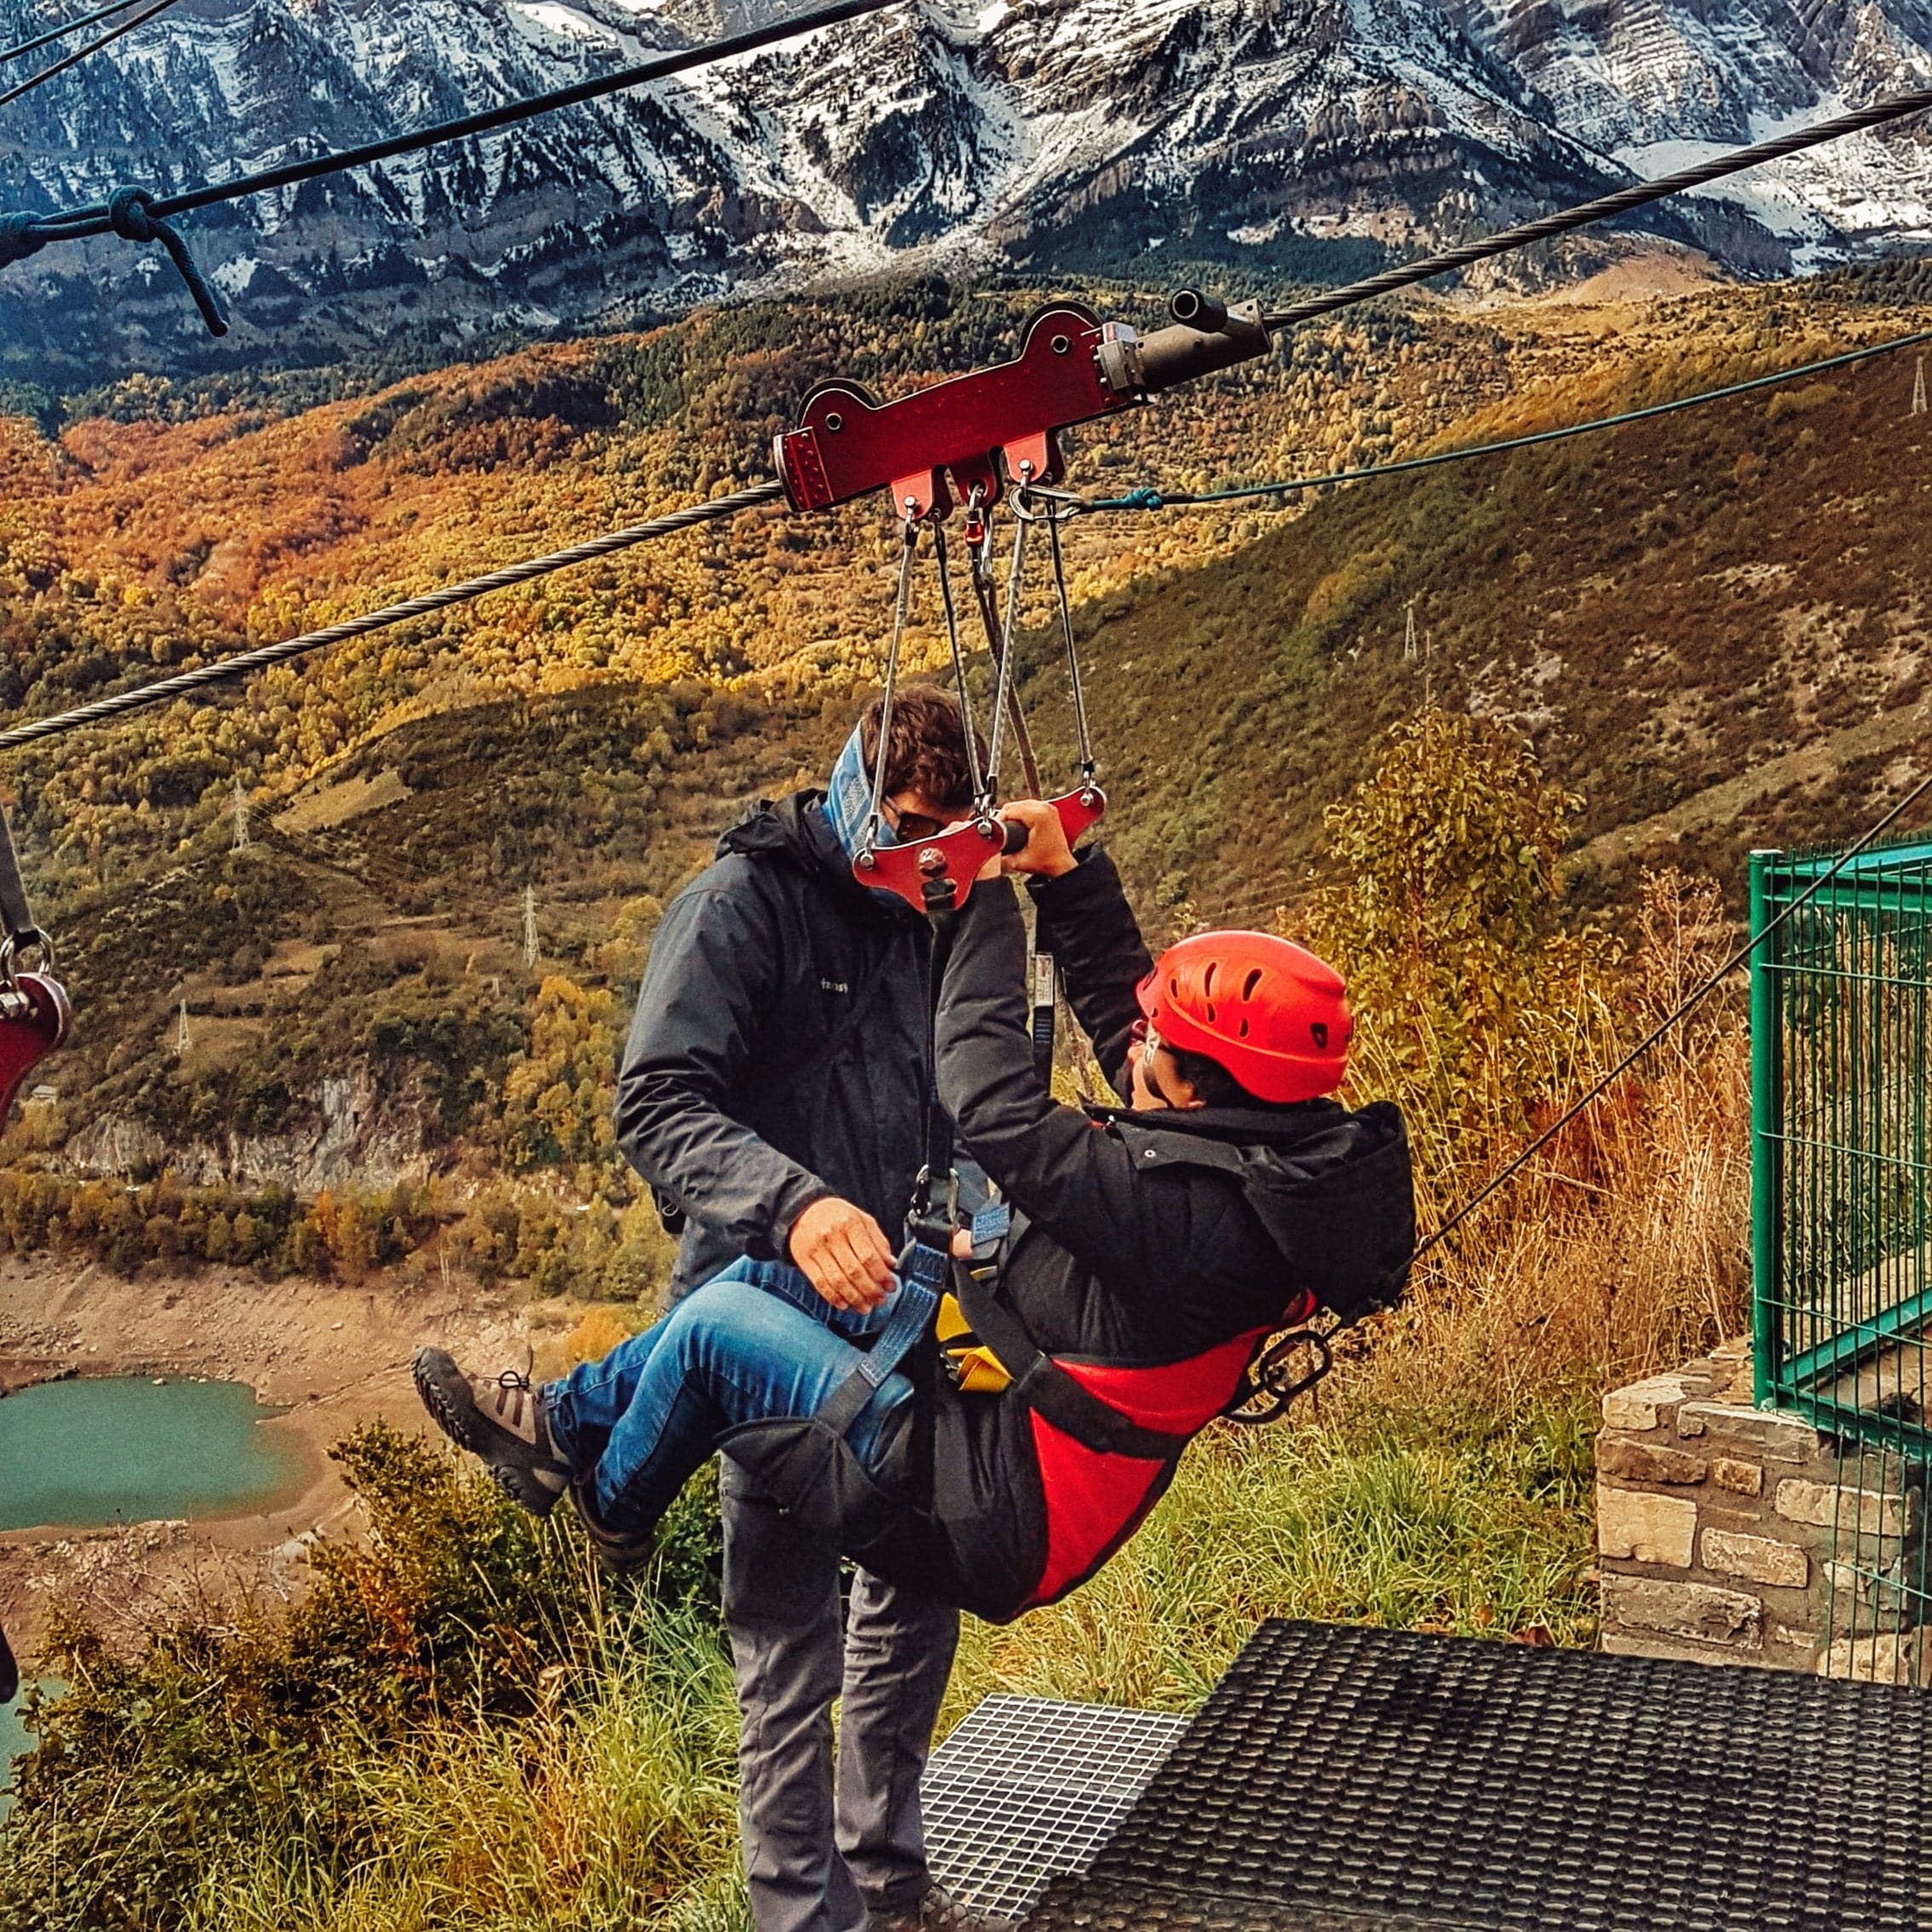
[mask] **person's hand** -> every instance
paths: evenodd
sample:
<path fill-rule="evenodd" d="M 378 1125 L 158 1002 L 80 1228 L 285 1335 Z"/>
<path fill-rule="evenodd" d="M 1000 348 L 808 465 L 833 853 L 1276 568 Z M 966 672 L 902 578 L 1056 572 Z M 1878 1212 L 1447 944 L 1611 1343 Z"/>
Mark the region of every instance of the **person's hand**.
<path fill-rule="evenodd" d="M 1075 869 L 1078 863 L 1070 848 L 1058 811 L 1049 802 L 1035 799 L 1019 799 L 1001 805 L 998 816 L 1023 825 L 1028 833 L 1027 842 L 1020 851 L 1001 860 L 1001 869 L 1009 872 L 1033 874 L 1048 877 L 1059 877 Z"/>
<path fill-rule="evenodd" d="M 830 1306 L 864 1312 L 878 1306 L 894 1285 L 892 1251 L 877 1220 L 854 1205 L 836 1196 L 825 1196 L 809 1204 L 792 1223 L 787 1243 L 791 1259 Z"/>

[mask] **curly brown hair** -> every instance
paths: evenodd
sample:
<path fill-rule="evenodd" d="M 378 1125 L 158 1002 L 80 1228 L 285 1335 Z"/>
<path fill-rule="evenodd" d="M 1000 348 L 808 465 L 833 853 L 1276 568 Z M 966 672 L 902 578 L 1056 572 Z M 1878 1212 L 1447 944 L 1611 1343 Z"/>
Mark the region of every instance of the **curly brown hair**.
<path fill-rule="evenodd" d="M 913 686 L 895 691 L 887 750 L 883 791 L 888 796 L 910 789 L 948 814 L 963 816 L 975 802 L 960 704 L 952 694 L 931 686 Z M 883 701 L 871 703 L 860 720 L 861 747 L 869 772 L 876 765 Z M 975 744 L 985 750 L 975 732 Z"/>

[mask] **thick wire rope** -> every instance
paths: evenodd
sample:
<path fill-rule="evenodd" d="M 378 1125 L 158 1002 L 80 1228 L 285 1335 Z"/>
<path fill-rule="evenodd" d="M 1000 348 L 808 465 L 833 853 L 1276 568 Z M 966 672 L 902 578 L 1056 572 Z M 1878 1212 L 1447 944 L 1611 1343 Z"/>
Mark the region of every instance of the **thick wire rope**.
<path fill-rule="evenodd" d="M 902 0 L 838 0 L 831 4 L 748 32 L 701 43 L 630 67 L 403 135 L 325 154 L 151 201 L 148 212 L 163 221 L 213 204 L 304 182 L 319 177 L 379 163 L 434 146 L 487 133 L 525 120 L 767 48 L 792 37 L 883 10 Z M 43 240 L 69 240 L 110 233 L 110 206 L 101 204 L 36 221 L 36 231 Z"/>
<path fill-rule="evenodd" d="M 177 0 L 152 0 L 152 3 L 133 16 L 122 20 L 104 33 L 0 94 L 0 108 L 8 106 L 171 8 Z"/>
<path fill-rule="evenodd" d="M 1688 1017 L 1763 945 L 1923 797 L 1932 792 L 1932 774 L 1927 774 L 1759 931 L 1756 932 L 1564 1112 L 1536 1136 L 1419 1245 L 1415 1254 L 1418 1260 L 1441 1244 L 1652 1049 Z"/>
<path fill-rule="evenodd" d="M 373 632 L 400 624 L 583 563 L 609 556 L 642 543 L 725 518 L 780 498 L 783 486 L 776 481 L 760 484 L 415 597 L 333 625 L 224 658 L 138 688 L 106 696 L 71 710 L 0 730 L 0 750 L 61 735 L 146 707 L 165 703 Z"/>
<path fill-rule="evenodd" d="M 112 0 L 112 3 L 47 30 L 35 37 L 0 52 L 0 65 L 32 52 L 102 20 L 126 12 L 140 0 Z"/>
<path fill-rule="evenodd" d="M 1567 233 L 1590 226 L 1754 167 L 1857 133 L 1895 122 L 1932 108 L 1932 87 L 1893 96 L 1630 187 L 1267 313 L 1262 319 L 1269 331 L 1285 329 Z"/>
<path fill-rule="evenodd" d="M 1092 499 L 1067 495 L 1057 498 L 1072 514 L 1196 507 L 1270 496 L 1301 493 L 1347 483 L 1423 470 L 1480 457 L 1550 444 L 1677 412 L 1830 371 L 1932 341 L 1932 331 L 1925 331 L 1672 400 L 1550 429 L 1384 463 L 1362 466 L 1308 477 L 1205 492 L 1164 492 L 1147 487 L 1116 497 Z"/>

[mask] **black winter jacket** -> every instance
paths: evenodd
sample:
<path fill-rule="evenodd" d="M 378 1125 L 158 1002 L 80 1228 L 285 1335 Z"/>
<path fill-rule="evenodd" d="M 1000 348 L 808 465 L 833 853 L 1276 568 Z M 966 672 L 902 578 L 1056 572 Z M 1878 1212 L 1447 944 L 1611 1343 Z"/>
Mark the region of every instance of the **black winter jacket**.
<path fill-rule="evenodd" d="M 616 1113 L 618 1144 L 634 1169 L 666 1200 L 688 1215 L 671 1290 L 680 1295 L 743 1256 L 779 1256 L 793 1221 L 813 1199 L 836 1193 L 870 1212 L 896 1244 L 920 1164 L 926 1100 L 929 927 L 924 917 L 860 888 L 812 791 L 762 806 L 720 839 L 716 861 L 672 900 L 656 934 L 619 1072 Z"/>
<path fill-rule="evenodd" d="M 1013 1204 L 1015 1225 L 1000 1258 L 997 1297 L 1049 1357 L 1102 1371 L 1189 1364 L 1222 1350 L 1227 1383 L 1199 1412 L 1198 1379 L 1182 1370 L 1199 1418 L 1159 1425 L 1188 1435 L 1234 1390 L 1245 1334 L 1273 1329 L 1307 1294 L 1349 1318 L 1400 1294 L 1414 1242 L 1408 1147 L 1399 1113 L 1384 1104 L 1352 1113 L 1326 1100 L 1290 1109 L 1095 1113 L 1052 1102 L 1034 1072 L 1026 988 L 1024 926 L 1012 892 L 991 883 L 977 889 L 955 923 L 937 1023 L 939 1087 L 966 1147 Z M 931 1400 L 933 1507 L 922 1515 L 908 1486 L 917 1417 L 899 1429 L 879 1484 L 804 1425 L 758 1425 L 727 1440 L 727 1452 L 757 1470 L 780 1500 L 822 1517 L 827 1530 L 874 1573 L 911 1583 L 997 1621 L 1077 1587 L 1126 1538 L 1173 1476 L 1174 1460 L 1090 1466 L 1084 1494 L 1047 1497 L 1042 1477 L 1042 1435 L 1023 1383 L 997 1394 L 961 1394 L 942 1380 Z M 1062 968 L 1070 1001 L 1111 1083 L 1123 1091 L 1138 981 L 1151 963 L 1109 859 L 1090 851 L 1073 872 L 1033 888 L 1043 937 Z M 1082 1544 L 1082 1509 L 1102 1532 Z"/>

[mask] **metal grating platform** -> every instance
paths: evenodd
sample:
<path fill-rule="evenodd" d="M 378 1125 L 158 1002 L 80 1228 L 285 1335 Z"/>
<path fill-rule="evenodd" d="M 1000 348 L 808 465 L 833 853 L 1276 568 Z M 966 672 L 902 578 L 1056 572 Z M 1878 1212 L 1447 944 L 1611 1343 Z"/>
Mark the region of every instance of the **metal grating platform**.
<path fill-rule="evenodd" d="M 1055 1881 L 1026 1923 L 1028 1932 L 1932 1932 L 1932 1699 L 1920 1692 L 1750 1670 L 1279 1622 L 1261 1628 L 1083 1878 Z"/>
<path fill-rule="evenodd" d="M 1189 1721 L 1187 1717 L 1016 1696 L 993 1696 L 985 1699 L 933 1755 L 921 1789 L 929 1860 L 934 1879 L 980 1915 L 1016 1922 L 1053 1876 L 1081 1872 L 1130 1808 Z"/>

